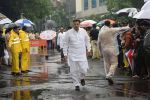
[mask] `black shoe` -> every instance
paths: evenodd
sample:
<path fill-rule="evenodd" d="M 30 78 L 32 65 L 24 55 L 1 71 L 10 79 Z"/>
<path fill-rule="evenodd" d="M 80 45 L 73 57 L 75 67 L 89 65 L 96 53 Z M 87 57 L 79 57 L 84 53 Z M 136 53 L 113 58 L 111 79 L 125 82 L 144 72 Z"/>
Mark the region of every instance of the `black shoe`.
<path fill-rule="evenodd" d="M 85 80 L 84 79 L 80 79 L 82 80 L 80 81 L 82 86 L 86 85 L 85 84 Z"/>
<path fill-rule="evenodd" d="M 24 74 L 30 72 L 27 70 L 26 71 L 22 71 L 20 72 Z"/>
<path fill-rule="evenodd" d="M 149 76 L 147 76 L 142 79 L 146 80 L 149 80 L 150 78 Z"/>
<path fill-rule="evenodd" d="M 22 74 L 20 72 L 16 73 L 17 72 L 12 72 L 11 75 L 16 76 L 21 76 Z"/>
<path fill-rule="evenodd" d="M 80 87 L 79 86 L 75 86 L 75 90 L 78 91 L 80 91 Z"/>
<path fill-rule="evenodd" d="M 15 72 L 11 72 L 11 75 L 15 75 L 16 73 Z"/>
<path fill-rule="evenodd" d="M 107 82 L 108 80 L 109 85 L 113 85 L 114 83 L 112 79 L 110 78 L 106 78 Z"/>
<path fill-rule="evenodd" d="M 19 72 L 15 74 L 15 76 L 19 76 L 23 75 Z"/>
<path fill-rule="evenodd" d="M 30 70 L 25 70 L 28 72 L 33 72 Z"/>
<path fill-rule="evenodd" d="M 23 72 L 23 74 L 28 72 L 25 71 L 21 71 L 22 74 Z"/>

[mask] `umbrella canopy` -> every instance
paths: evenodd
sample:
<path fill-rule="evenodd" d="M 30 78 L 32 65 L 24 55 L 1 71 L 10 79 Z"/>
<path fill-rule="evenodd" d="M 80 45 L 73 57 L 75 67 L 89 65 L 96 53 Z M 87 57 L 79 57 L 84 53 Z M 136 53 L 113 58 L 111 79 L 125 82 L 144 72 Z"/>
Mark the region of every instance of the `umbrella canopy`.
<path fill-rule="evenodd" d="M 105 21 L 110 21 L 110 25 L 111 24 L 117 23 L 113 20 L 111 19 L 107 19 L 103 20 L 96 24 L 99 26 L 100 26 L 104 25 Z"/>
<path fill-rule="evenodd" d="M 150 19 L 150 13 L 149 15 L 150 11 L 150 10 L 142 10 L 136 14 L 133 18 L 140 19 Z"/>
<path fill-rule="evenodd" d="M 56 37 L 56 32 L 51 30 L 47 30 L 40 33 L 40 38 L 46 40 L 51 40 Z"/>
<path fill-rule="evenodd" d="M 0 24 L 5 24 L 13 22 L 12 21 L 4 15 L 5 14 L 0 13 Z"/>
<path fill-rule="evenodd" d="M 0 20 L 7 18 L 4 14 L 0 13 Z"/>
<path fill-rule="evenodd" d="M 122 9 L 116 12 L 116 14 L 120 14 L 127 13 L 129 17 L 132 17 L 138 12 L 136 8 L 126 8 Z"/>
<path fill-rule="evenodd" d="M 80 27 L 92 27 L 93 24 L 92 24 L 88 22 L 83 22 L 85 23 L 80 23 Z"/>
<path fill-rule="evenodd" d="M 14 27 L 14 23 L 7 23 L 9 24 L 5 24 L 3 28 L 8 29 L 9 28 L 13 28 Z"/>
<path fill-rule="evenodd" d="M 92 27 L 92 25 L 98 23 L 96 21 L 90 20 L 86 20 L 80 23 L 80 27 Z"/>
<path fill-rule="evenodd" d="M 12 22 L 9 18 L 5 18 L 1 20 L 0 19 L 0 24 L 5 24 L 12 23 Z"/>
<path fill-rule="evenodd" d="M 21 25 L 19 26 L 23 26 L 32 27 L 30 26 L 34 25 L 34 23 L 27 19 L 20 19 L 18 20 L 14 23 Z"/>
<path fill-rule="evenodd" d="M 87 22 L 92 24 L 96 24 L 97 22 L 93 20 L 86 20 L 80 23 L 86 23 Z"/>
<path fill-rule="evenodd" d="M 45 24 L 45 29 L 48 30 L 52 29 L 53 28 L 57 27 L 57 25 L 55 21 L 51 20 L 47 20 Z"/>
<path fill-rule="evenodd" d="M 142 6 L 141 10 L 149 10 L 150 8 L 150 1 L 148 1 Z"/>

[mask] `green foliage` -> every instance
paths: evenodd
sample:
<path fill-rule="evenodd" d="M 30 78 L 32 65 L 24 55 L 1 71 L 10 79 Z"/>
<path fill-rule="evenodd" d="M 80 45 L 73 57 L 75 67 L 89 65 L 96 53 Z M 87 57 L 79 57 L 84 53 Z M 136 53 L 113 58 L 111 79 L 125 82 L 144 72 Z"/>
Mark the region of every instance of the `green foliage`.
<path fill-rule="evenodd" d="M 7 16 L 11 19 L 15 20 L 20 18 L 20 14 L 23 13 L 24 13 L 24 15 L 25 17 L 34 21 L 35 21 L 42 18 L 42 17 L 46 17 L 45 16 L 50 14 L 52 9 L 52 5 L 51 0 L 1 0 L 0 3 L 0 12 L 4 13 Z"/>
<path fill-rule="evenodd" d="M 140 9 L 144 3 L 144 0 L 107 0 L 108 11 L 115 11 L 123 8 L 134 7 Z"/>

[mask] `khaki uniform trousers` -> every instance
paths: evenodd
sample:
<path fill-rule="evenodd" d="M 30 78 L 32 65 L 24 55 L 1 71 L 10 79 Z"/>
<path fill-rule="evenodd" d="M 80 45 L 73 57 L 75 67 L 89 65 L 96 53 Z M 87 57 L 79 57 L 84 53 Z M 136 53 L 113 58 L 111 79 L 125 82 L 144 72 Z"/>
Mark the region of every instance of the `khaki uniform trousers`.
<path fill-rule="evenodd" d="M 92 40 L 91 42 L 92 52 L 92 59 L 98 58 L 99 60 L 100 56 L 100 52 L 97 46 L 97 41 L 96 40 Z"/>

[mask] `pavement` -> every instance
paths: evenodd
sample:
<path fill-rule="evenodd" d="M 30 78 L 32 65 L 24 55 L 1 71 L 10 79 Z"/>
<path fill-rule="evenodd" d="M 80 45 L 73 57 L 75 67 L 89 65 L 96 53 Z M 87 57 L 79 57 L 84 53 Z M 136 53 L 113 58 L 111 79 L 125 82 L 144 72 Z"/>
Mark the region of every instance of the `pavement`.
<path fill-rule="evenodd" d="M 119 69 L 117 69 L 115 78 L 114 79 L 115 84 L 111 86 L 107 84 L 109 83 L 105 80 L 105 75 L 103 65 L 103 61 L 102 59 L 98 60 L 93 60 L 89 58 L 88 60 L 90 69 L 89 70 L 87 75 L 86 76 L 86 85 L 83 87 L 81 87 L 81 91 L 78 92 L 74 90 L 74 87 L 71 79 L 69 73 L 69 68 L 67 64 L 61 63 L 60 55 L 61 54 L 56 51 L 49 51 L 49 59 L 45 61 L 45 57 L 42 55 L 32 55 L 31 58 L 31 63 L 30 70 L 32 71 L 27 74 L 23 74 L 22 76 L 16 77 L 12 76 L 10 73 L 11 68 L 7 66 L 3 66 L 0 70 L 0 100 L 150 100 L 150 81 L 148 80 L 133 79 L 128 76 Z"/>

